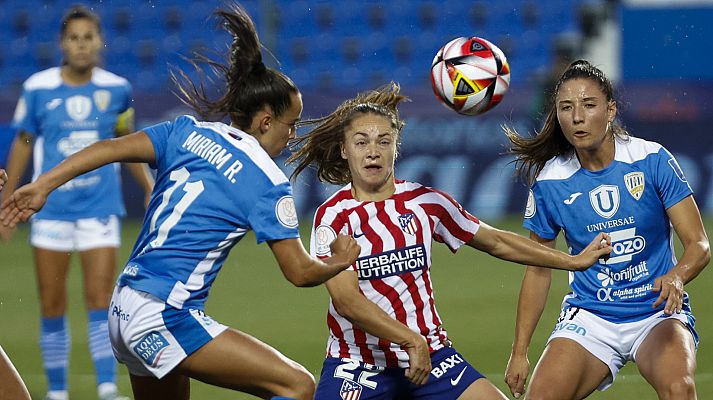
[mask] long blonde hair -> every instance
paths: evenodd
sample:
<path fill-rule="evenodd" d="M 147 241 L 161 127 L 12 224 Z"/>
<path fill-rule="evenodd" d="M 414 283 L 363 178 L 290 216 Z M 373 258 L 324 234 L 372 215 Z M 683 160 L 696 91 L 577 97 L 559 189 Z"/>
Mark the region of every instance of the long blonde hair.
<path fill-rule="evenodd" d="M 352 179 L 348 164 L 341 156 L 341 146 L 344 140 L 344 131 L 357 116 L 373 113 L 388 118 L 396 132 L 397 150 L 400 143 L 401 131 L 405 123 L 399 116 L 398 104 L 408 98 L 400 94 L 400 88 L 398 84 L 393 82 L 373 90 L 361 93 L 339 105 L 332 113 L 325 117 L 300 122 L 300 126 L 317 125 L 308 133 L 292 141 L 291 148 L 294 152 L 286 161 L 297 165 L 290 178 L 294 180 L 302 171 L 311 166 L 316 167 L 319 180 L 333 184 L 342 185 L 349 183 Z"/>

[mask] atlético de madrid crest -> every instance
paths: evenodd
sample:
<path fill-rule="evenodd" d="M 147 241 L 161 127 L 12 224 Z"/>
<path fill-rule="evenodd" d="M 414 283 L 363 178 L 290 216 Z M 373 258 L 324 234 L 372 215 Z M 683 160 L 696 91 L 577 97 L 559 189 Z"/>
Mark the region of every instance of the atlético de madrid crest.
<path fill-rule="evenodd" d="M 642 196 L 644 191 L 645 185 L 644 173 L 639 171 L 635 172 L 628 173 L 624 175 L 624 182 L 627 189 L 630 194 L 638 201 Z"/>
<path fill-rule="evenodd" d="M 406 213 L 398 216 L 398 218 L 401 229 L 406 233 L 413 235 L 417 232 L 418 228 L 418 223 L 413 213 Z"/>

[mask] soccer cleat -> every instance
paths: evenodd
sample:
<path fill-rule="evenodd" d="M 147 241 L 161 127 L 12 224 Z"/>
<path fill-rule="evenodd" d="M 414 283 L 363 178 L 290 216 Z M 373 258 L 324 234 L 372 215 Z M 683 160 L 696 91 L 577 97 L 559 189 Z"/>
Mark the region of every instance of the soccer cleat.
<path fill-rule="evenodd" d="M 132 400 L 128 397 L 122 395 L 117 392 L 106 393 L 105 395 L 100 397 L 100 400 Z"/>

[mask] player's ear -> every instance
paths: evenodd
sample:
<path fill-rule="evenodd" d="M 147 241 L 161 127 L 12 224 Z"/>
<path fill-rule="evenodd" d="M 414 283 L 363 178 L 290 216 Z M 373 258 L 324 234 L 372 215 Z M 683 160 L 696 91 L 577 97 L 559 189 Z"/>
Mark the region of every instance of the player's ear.
<path fill-rule="evenodd" d="M 617 106 L 616 101 L 612 100 L 611 100 L 608 105 L 608 118 L 607 118 L 609 123 L 613 122 L 616 116 L 617 110 Z"/>
<path fill-rule="evenodd" d="M 347 160 L 348 157 L 347 156 L 345 148 L 345 145 L 343 141 L 341 141 L 340 144 L 340 151 L 342 159 Z"/>
<path fill-rule="evenodd" d="M 271 114 L 265 111 L 258 111 L 253 118 L 252 124 L 253 128 L 253 132 L 264 134 L 269 130 L 272 123 L 272 119 Z"/>

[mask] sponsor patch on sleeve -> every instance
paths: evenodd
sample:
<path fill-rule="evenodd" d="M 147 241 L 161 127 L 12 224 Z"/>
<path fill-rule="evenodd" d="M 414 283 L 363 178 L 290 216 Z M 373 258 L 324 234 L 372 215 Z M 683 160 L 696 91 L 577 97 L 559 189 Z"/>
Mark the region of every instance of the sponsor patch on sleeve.
<path fill-rule="evenodd" d="M 327 256 L 331 255 L 330 245 L 336 238 L 336 233 L 330 226 L 326 225 L 321 225 L 316 228 L 315 233 L 315 246 L 316 244 L 315 254 L 319 256 Z"/>
<path fill-rule="evenodd" d="M 278 200 L 275 207 L 275 211 L 278 221 L 284 226 L 288 228 L 296 228 L 298 225 L 298 221 L 296 209 L 293 197 L 291 196 L 284 196 Z"/>
<path fill-rule="evenodd" d="M 526 218 L 530 218 L 534 216 L 536 212 L 536 205 L 533 191 L 530 188 L 528 195 L 527 203 L 525 208 L 524 217 Z"/>

